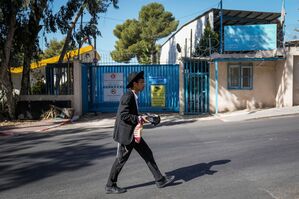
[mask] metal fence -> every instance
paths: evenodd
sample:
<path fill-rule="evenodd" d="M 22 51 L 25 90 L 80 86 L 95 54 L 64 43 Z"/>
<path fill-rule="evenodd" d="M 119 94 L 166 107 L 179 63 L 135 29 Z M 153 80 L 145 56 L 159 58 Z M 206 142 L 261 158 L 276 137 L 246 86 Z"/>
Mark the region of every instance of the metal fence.
<path fill-rule="evenodd" d="M 55 95 L 72 95 L 74 90 L 73 85 L 74 78 L 73 71 L 73 63 L 62 63 L 60 64 L 48 64 L 46 67 L 46 94 Z"/>
<path fill-rule="evenodd" d="M 209 112 L 209 65 L 207 61 L 189 59 L 185 59 L 184 62 L 184 74 L 185 108 L 185 114 L 204 114 Z"/>

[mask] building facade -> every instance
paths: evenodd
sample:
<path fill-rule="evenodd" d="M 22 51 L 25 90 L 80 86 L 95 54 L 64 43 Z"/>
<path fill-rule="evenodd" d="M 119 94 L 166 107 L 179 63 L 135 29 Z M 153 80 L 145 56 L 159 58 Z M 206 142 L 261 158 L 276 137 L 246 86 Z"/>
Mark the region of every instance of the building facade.
<path fill-rule="evenodd" d="M 193 20 L 185 24 L 166 41 L 162 46 L 161 51 L 160 62 L 177 63 L 181 62 L 181 73 L 186 75 L 186 68 L 184 68 L 184 61 L 187 57 L 195 62 L 201 61 L 205 61 L 209 63 L 209 111 L 214 113 L 247 109 L 251 110 L 270 107 L 282 107 L 299 105 L 299 48 L 295 46 L 298 43 L 287 43 L 285 48 L 283 44 L 283 31 L 279 13 L 247 11 L 233 10 L 222 10 L 222 15 L 219 9 L 211 9 Z M 195 49 L 203 35 L 207 22 L 209 22 L 213 30 L 223 37 L 219 39 L 218 51 L 204 57 L 194 57 Z M 188 87 L 181 77 L 181 91 Z M 189 106 L 184 103 L 181 106 Z M 185 97 L 182 93 L 181 97 Z"/>

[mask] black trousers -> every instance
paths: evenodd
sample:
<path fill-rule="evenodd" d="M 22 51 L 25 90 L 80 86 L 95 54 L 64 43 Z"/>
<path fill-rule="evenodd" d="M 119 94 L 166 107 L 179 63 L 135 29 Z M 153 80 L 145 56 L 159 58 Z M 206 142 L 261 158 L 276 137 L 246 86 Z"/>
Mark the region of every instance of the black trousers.
<path fill-rule="evenodd" d="M 140 143 L 135 143 L 134 139 L 129 145 L 124 145 L 118 144 L 117 151 L 117 156 L 115 160 L 111 169 L 107 184 L 107 186 L 112 186 L 116 184 L 118 177 L 118 176 L 129 157 L 133 149 L 134 148 L 144 160 L 149 168 L 154 177 L 155 181 L 159 181 L 163 179 L 163 176 L 160 171 L 154 159 L 153 154 L 151 150 L 145 141 L 144 141 L 142 137 Z"/>

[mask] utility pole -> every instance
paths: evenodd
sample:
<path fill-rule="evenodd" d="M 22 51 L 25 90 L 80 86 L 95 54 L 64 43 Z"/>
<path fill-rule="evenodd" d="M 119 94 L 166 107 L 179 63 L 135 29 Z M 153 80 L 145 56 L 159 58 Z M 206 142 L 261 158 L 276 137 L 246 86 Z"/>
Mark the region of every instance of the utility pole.
<path fill-rule="evenodd" d="M 281 15 L 281 19 L 280 21 L 282 29 L 282 45 L 284 53 L 285 58 L 286 57 L 285 42 L 285 18 L 286 14 L 285 9 L 285 0 L 282 0 Z"/>

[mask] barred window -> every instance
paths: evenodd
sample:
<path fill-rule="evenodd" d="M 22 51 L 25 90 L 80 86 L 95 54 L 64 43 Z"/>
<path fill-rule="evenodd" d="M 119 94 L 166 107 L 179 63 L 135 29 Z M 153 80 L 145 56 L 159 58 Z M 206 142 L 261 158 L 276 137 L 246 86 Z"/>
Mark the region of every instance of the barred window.
<path fill-rule="evenodd" d="M 229 64 L 228 67 L 228 89 L 237 89 L 241 90 L 244 89 L 244 90 L 248 89 L 252 89 L 253 71 L 252 73 L 253 69 L 252 64 L 247 64 L 241 63 L 239 64 Z"/>

